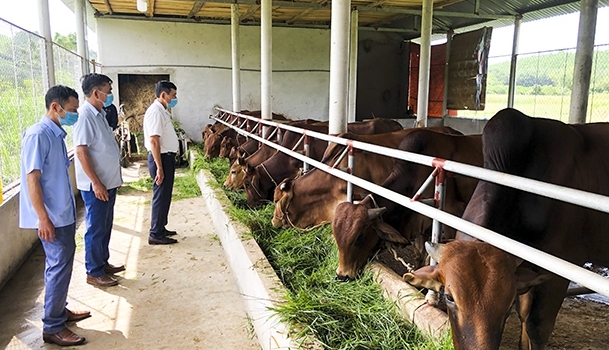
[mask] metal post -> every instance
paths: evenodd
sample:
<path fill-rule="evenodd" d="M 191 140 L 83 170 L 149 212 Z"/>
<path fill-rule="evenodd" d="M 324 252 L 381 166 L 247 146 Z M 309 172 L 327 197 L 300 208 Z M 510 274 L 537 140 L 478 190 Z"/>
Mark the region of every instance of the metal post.
<path fill-rule="evenodd" d="M 238 4 L 231 4 L 231 36 L 232 58 L 232 76 L 233 110 L 237 112 L 241 110 L 240 103 L 241 95 L 240 68 L 239 25 L 240 20 L 239 19 L 239 8 Z"/>
<path fill-rule="evenodd" d="M 569 123 L 585 123 L 586 119 L 588 99 L 591 75 L 596 25 L 597 18 L 598 0 L 581 0 L 580 5 L 580 17 L 577 48 L 576 49 L 571 97 L 569 119 Z"/>
<path fill-rule="evenodd" d="M 448 94 L 449 88 L 448 84 L 449 80 L 449 76 L 450 70 L 449 72 L 450 55 L 452 44 L 452 38 L 454 33 L 453 29 L 446 32 L 447 41 L 446 46 L 446 50 L 444 80 L 443 96 L 442 117 L 448 117 Z"/>
<path fill-rule="evenodd" d="M 349 86 L 348 90 L 349 94 L 349 105 L 348 122 L 356 122 L 356 106 L 357 84 L 357 70 L 358 48 L 358 25 L 359 19 L 357 10 L 353 10 L 351 13 L 351 32 L 349 50 L 350 57 L 349 68 Z"/>
<path fill-rule="evenodd" d="M 272 0 L 262 0 L 261 3 L 261 118 L 267 120 L 272 120 Z M 263 127 L 263 136 L 266 132 L 266 127 Z"/>
<path fill-rule="evenodd" d="M 42 52 L 41 57 L 44 57 L 42 64 L 43 68 L 43 83 L 45 91 L 56 84 L 55 79 L 55 74 L 53 54 L 53 45 L 51 33 L 48 0 L 38 0 L 39 25 L 39 29 L 45 41 L 45 44 L 43 48 L 44 52 Z"/>
<path fill-rule="evenodd" d="M 420 47 L 419 70 L 418 95 L 417 98 L 417 118 L 416 123 L 417 127 L 426 127 L 427 125 L 429 89 L 430 65 L 431 47 L 431 41 L 433 14 L 433 0 L 423 0 L 421 20 L 421 40 Z"/>
<path fill-rule="evenodd" d="M 74 5 L 74 9 L 76 25 L 77 52 L 78 55 L 82 57 L 82 74 L 84 75 L 89 73 L 88 52 L 86 40 L 85 11 L 84 0 L 75 0 Z"/>
<path fill-rule="evenodd" d="M 354 157 L 354 151 L 353 147 L 350 145 L 346 147 L 348 147 L 348 164 L 347 173 L 352 174 L 354 173 L 355 160 Z M 353 185 L 352 183 L 348 181 L 347 184 L 347 201 L 352 203 L 353 201 Z"/>
<path fill-rule="evenodd" d="M 445 185 L 445 178 L 446 172 L 441 168 L 435 168 L 438 170 L 435 179 L 435 189 L 434 198 L 437 208 L 444 211 Z M 434 218 L 432 226 L 432 234 L 431 241 L 434 243 L 439 243 L 442 239 L 442 223 Z M 434 265 L 437 263 L 431 259 L 430 265 Z"/>
<path fill-rule="evenodd" d="M 331 46 L 330 69 L 329 124 L 329 133 L 334 135 L 347 131 L 347 95 L 348 81 L 347 83 L 348 71 L 347 69 L 349 60 L 348 48 L 349 40 L 350 0 L 336 0 L 332 1 L 331 30 Z"/>
<path fill-rule="evenodd" d="M 516 85 L 516 75 L 517 61 L 518 49 L 519 35 L 522 18 L 522 15 L 516 15 L 514 22 L 514 28 L 512 49 L 510 69 L 509 79 L 507 108 L 513 108 L 514 104 L 515 91 Z"/>
<path fill-rule="evenodd" d="M 309 136 L 305 135 L 304 136 L 304 155 L 307 157 L 309 157 L 310 151 L 310 143 L 309 145 L 310 140 Z M 308 163 L 307 162 L 303 162 L 303 172 L 307 172 L 308 171 L 310 167 Z"/>

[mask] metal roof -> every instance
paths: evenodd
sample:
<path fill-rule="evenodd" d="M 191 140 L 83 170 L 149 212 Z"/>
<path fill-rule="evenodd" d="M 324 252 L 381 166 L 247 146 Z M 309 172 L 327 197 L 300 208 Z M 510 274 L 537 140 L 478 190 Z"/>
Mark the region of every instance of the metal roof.
<path fill-rule="evenodd" d="M 435 0 L 434 5 L 433 32 L 443 33 L 450 29 L 455 30 L 484 24 L 496 26 L 511 25 L 514 21 L 514 16 L 523 15 L 523 22 L 566 14 L 579 11 L 579 1 L 565 0 Z M 260 25 L 260 0 L 214 0 L 210 1 L 192 0 L 147 0 L 148 10 L 144 13 L 137 11 L 136 0 L 89 0 L 96 17 L 158 21 L 177 21 L 181 22 L 230 24 L 230 4 L 238 3 L 242 25 Z M 352 0 L 351 7 L 359 9 L 359 22 L 360 30 L 382 31 L 392 31 L 400 34 L 406 39 L 419 38 L 420 15 L 422 0 Z M 275 0 L 272 12 L 274 26 L 321 28 L 329 28 L 331 17 L 331 0 Z M 609 0 L 599 0 L 599 7 L 608 6 Z M 62 0 L 68 4 L 74 0 Z"/>

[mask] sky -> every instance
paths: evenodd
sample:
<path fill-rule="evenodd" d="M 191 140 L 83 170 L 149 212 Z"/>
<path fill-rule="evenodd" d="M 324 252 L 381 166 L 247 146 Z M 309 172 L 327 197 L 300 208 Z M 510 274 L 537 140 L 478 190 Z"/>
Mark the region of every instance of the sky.
<path fill-rule="evenodd" d="M 521 25 L 519 47 L 519 53 L 526 53 L 567 48 L 575 48 L 577 43 L 579 13 L 570 14 L 532 22 L 526 22 Z M 38 32 L 38 16 L 33 14 L 38 13 L 37 6 L 38 0 L 0 0 L 0 17 L 19 26 L 31 31 Z M 61 0 L 48 0 L 51 20 L 51 33 L 57 32 L 64 35 L 77 31 L 73 12 L 65 6 Z M 492 35 L 490 57 L 510 55 L 512 50 L 513 26 L 494 29 Z M 595 44 L 609 44 L 609 7 L 603 7 L 598 12 Z M 89 48 L 97 52 L 97 39 L 95 33 L 88 31 Z"/>

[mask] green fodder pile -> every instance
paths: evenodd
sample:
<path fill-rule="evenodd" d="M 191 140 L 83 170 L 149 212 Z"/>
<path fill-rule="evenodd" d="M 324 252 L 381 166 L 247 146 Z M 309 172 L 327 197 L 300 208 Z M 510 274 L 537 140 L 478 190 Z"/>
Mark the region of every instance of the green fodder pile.
<path fill-rule="evenodd" d="M 334 279 L 338 256 L 329 225 L 306 231 L 294 229 L 276 229 L 271 224 L 274 206 L 270 204 L 257 210 L 247 208 L 244 192 L 224 190 L 234 205 L 229 210 L 230 216 L 248 227 L 288 291 L 285 302 L 278 305 L 275 310 L 281 319 L 291 325 L 296 337 L 305 336 L 315 336 L 325 349 L 418 349 L 452 349 L 450 337 L 446 336 L 440 343 L 424 336 L 400 314 L 395 304 L 383 297 L 381 288 L 375 283 L 371 272 L 365 272 L 361 279 L 347 283 L 335 281 Z M 219 185 L 223 183 L 228 173 L 228 162 L 224 159 L 206 160 L 200 155 L 195 162 L 195 168 L 210 170 Z"/>

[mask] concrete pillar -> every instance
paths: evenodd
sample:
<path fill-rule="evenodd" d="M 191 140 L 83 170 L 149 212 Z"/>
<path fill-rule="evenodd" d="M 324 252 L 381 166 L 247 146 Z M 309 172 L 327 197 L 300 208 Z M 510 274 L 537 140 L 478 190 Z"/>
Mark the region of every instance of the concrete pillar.
<path fill-rule="evenodd" d="M 332 0 L 331 31 L 330 83 L 329 118 L 329 134 L 339 134 L 347 131 L 347 112 L 348 90 L 348 67 L 349 57 L 348 48 L 349 44 L 350 0 Z"/>
<path fill-rule="evenodd" d="M 82 74 L 84 75 L 89 73 L 90 71 L 89 63 L 88 46 L 86 41 L 85 8 L 84 0 L 74 0 L 74 9 L 76 25 L 77 51 L 78 55 L 82 57 Z"/>
<path fill-rule="evenodd" d="M 261 113 L 262 119 L 272 120 L 272 0 L 262 0 L 261 3 Z"/>
<path fill-rule="evenodd" d="M 43 61 L 42 63 L 43 71 L 43 83 L 45 91 L 56 84 L 53 53 L 53 45 L 50 24 L 50 20 L 48 0 L 38 0 L 39 26 L 39 30 L 42 36 L 45 40 L 44 51 L 41 56 Z"/>
<path fill-rule="evenodd" d="M 579 25 L 578 40 L 575 57 L 574 68 L 569 118 L 569 123 L 585 123 L 587 112 L 588 97 L 590 84 L 592 65 L 598 5 L 598 0 L 580 0 L 580 18 Z"/>
<path fill-rule="evenodd" d="M 417 118 L 416 123 L 417 127 L 426 127 L 427 125 L 429 90 L 431 46 L 431 41 L 433 14 L 433 0 L 423 0 L 421 20 L 421 41 L 420 46 L 419 69 L 418 95 L 417 98 Z"/>
<path fill-rule="evenodd" d="M 519 35 L 522 18 L 523 17 L 520 15 L 515 16 L 512 48 L 510 70 L 508 86 L 508 96 L 507 107 L 513 108 L 514 104 L 515 91 L 516 87 L 516 76 L 517 60 L 519 39 Z"/>
<path fill-rule="evenodd" d="M 351 29 L 350 36 L 349 55 L 350 59 L 349 66 L 349 83 L 348 94 L 349 98 L 348 103 L 348 122 L 356 122 L 356 108 L 357 86 L 357 71 L 358 49 L 358 24 L 359 18 L 357 9 L 351 12 Z"/>
<path fill-rule="evenodd" d="M 231 4 L 231 37 L 232 59 L 232 82 L 233 104 L 233 111 L 240 111 L 241 109 L 240 103 L 241 97 L 240 65 L 240 49 L 239 45 L 240 41 L 239 34 L 239 9 L 238 4 Z"/>

